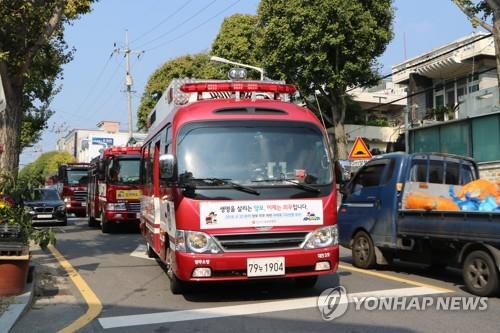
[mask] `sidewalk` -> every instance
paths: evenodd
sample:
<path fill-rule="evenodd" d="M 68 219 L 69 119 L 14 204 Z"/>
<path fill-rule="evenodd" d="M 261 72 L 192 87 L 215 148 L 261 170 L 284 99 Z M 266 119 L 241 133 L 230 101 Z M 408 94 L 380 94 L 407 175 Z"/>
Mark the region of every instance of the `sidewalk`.
<path fill-rule="evenodd" d="M 39 248 L 34 247 L 31 251 L 31 266 L 35 266 L 35 276 L 26 293 L 16 297 L 13 303 L 9 305 L 8 310 L 0 316 L 0 333 L 31 332 L 47 332 L 56 331 L 70 323 L 83 314 L 85 310 L 81 305 L 79 298 L 75 297 L 75 292 L 71 283 L 64 269 L 60 267 L 57 261 L 48 250 L 43 251 Z"/>

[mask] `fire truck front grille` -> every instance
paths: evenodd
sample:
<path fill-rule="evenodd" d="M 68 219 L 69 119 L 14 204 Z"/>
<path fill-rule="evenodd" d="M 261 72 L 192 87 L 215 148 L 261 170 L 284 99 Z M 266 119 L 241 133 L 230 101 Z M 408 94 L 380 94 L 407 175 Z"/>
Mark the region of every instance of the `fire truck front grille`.
<path fill-rule="evenodd" d="M 34 207 L 34 211 L 37 213 L 52 213 L 54 209 L 53 207 Z"/>
<path fill-rule="evenodd" d="M 85 202 L 87 199 L 87 192 L 85 191 L 74 191 L 74 196 L 76 201 Z"/>
<path fill-rule="evenodd" d="M 215 238 L 222 247 L 224 251 L 258 251 L 273 250 L 296 249 L 303 243 L 308 232 L 283 232 L 281 233 L 262 233 L 240 234 L 236 234 L 214 235 Z"/>
<path fill-rule="evenodd" d="M 127 211 L 132 212 L 140 212 L 140 203 L 126 203 L 126 205 Z"/>

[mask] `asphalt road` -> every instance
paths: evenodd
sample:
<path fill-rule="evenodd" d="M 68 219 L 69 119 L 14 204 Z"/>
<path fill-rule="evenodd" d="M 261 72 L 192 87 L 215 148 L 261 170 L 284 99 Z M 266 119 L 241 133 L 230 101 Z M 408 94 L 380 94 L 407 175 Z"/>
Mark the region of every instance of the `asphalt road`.
<path fill-rule="evenodd" d="M 71 219 L 68 226 L 58 228 L 58 241 L 56 247 L 62 254 L 78 271 L 103 304 L 103 310 L 99 316 L 79 332 L 351 332 L 499 332 L 500 298 L 489 298 L 487 311 L 443 311 L 431 306 L 424 310 L 399 311 L 369 310 L 362 306 L 358 310 L 355 303 L 350 303 L 344 315 L 331 321 L 324 321 L 316 305 L 316 300 L 323 290 L 342 285 L 350 295 L 367 296 L 393 294 L 399 296 L 424 295 L 437 302 L 437 297 L 470 296 L 463 288 L 459 271 L 450 270 L 432 272 L 422 266 L 399 263 L 367 272 L 350 269 L 350 253 L 344 248 L 341 252 L 342 267 L 337 274 L 322 277 L 314 289 L 305 290 L 297 289 L 291 281 L 212 284 L 197 287 L 189 294 L 183 296 L 173 295 L 169 292 L 168 279 L 163 268 L 155 261 L 142 256 L 142 250 L 134 251 L 144 243 L 140 234 L 123 231 L 113 234 L 102 234 L 100 230 L 88 228 L 85 219 Z M 65 327 L 85 313 L 87 306 L 77 289 L 61 273 L 62 287 L 52 295 L 39 295 L 35 304 L 14 328 L 13 332 L 55 332 Z M 34 253 L 39 263 L 57 265 L 49 253 Z"/>

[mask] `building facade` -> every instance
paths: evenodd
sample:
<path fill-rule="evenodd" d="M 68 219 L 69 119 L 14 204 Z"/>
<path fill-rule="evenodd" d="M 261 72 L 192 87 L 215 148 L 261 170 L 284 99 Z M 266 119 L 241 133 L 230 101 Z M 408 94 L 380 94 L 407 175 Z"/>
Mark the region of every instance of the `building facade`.
<path fill-rule="evenodd" d="M 500 181 L 500 109 L 494 45 L 492 37 L 484 33 L 478 33 L 467 36 L 397 65 L 393 66 L 393 80 L 408 87 L 408 100 L 410 122 L 409 149 L 413 152 L 441 152 L 472 157 L 478 162 L 482 177 Z"/>
<path fill-rule="evenodd" d="M 130 139 L 127 131 L 120 131 L 119 126 L 119 122 L 111 121 L 102 121 L 97 124 L 97 129 L 73 129 L 65 136 L 59 139 L 57 145 L 57 149 L 60 151 L 66 151 L 75 157 L 78 162 L 87 163 L 100 154 L 101 149 L 113 146 L 126 146 Z M 144 138 L 144 133 L 133 133 L 134 144 L 140 144 Z"/>

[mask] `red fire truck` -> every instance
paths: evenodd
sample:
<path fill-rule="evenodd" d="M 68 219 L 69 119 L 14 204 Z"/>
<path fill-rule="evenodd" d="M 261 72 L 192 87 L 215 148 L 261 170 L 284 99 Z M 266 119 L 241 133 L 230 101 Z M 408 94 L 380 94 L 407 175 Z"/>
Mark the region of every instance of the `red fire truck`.
<path fill-rule="evenodd" d="M 139 223 L 140 201 L 142 193 L 142 188 L 140 178 L 140 169 L 141 147 L 111 147 L 103 150 L 102 154 L 91 161 L 91 166 L 88 173 L 89 178 L 88 195 L 89 199 L 87 204 L 88 224 L 91 228 L 100 225 L 103 233 L 109 233 L 112 229 L 112 224 L 122 224 Z"/>
<path fill-rule="evenodd" d="M 217 81 L 173 80 L 149 116 L 149 134 L 142 149 L 144 191 L 141 204 L 141 230 L 147 242 L 148 255 L 157 257 L 166 265 L 172 293 L 181 293 L 189 282 L 245 280 L 264 278 L 294 278 L 298 286 L 313 287 L 319 275 L 335 272 L 338 266 L 339 254 L 336 220 L 336 193 L 331 156 L 325 129 L 311 111 L 289 102 L 290 95 L 296 91 L 294 86 L 272 81 Z"/>
<path fill-rule="evenodd" d="M 58 169 L 57 180 L 56 186 L 61 197 L 64 201 L 67 213 L 73 213 L 78 217 L 86 217 L 87 188 L 89 163 L 70 163 L 60 165 Z"/>

